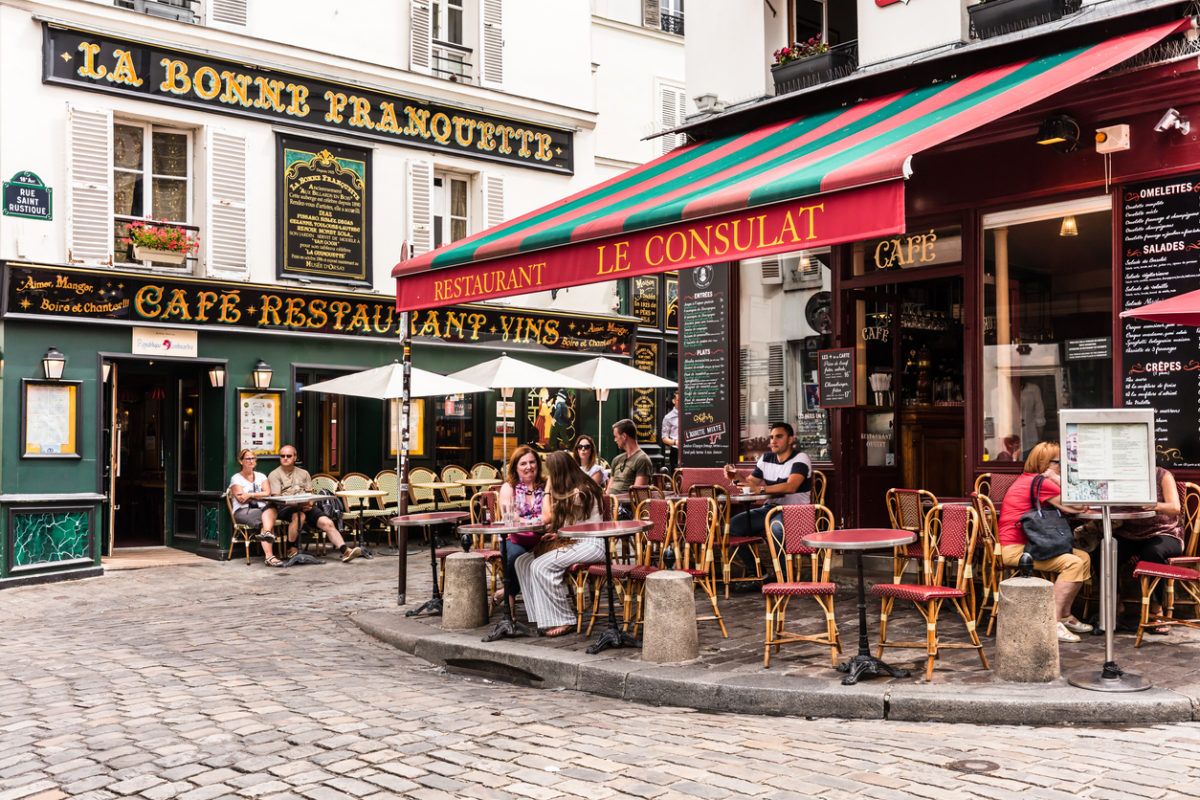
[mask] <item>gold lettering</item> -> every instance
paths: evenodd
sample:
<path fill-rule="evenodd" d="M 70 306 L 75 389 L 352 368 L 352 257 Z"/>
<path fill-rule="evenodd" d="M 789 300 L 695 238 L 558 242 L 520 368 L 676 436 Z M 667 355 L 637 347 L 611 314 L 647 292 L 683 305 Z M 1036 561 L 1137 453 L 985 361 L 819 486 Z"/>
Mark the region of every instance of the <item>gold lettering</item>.
<path fill-rule="evenodd" d="M 535 136 L 534 132 L 522 129 L 517 132 L 521 138 L 521 143 L 518 154 L 521 158 L 528 158 L 532 152 L 529 147 L 529 144 Z"/>
<path fill-rule="evenodd" d="M 374 331 L 378 333 L 386 333 L 391 330 L 394 320 L 394 306 L 376 306 L 374 310 L 372 324 Z M 380 321 L 380 315 L 382 311 L 387 311 L 387 319 L 386 324 L 381 326 Z"/>
<path fill-rule="evenodd" d="M 161 316 L 166 319 L 176 317 L 182 320 L 191 320 L 192 318 L 188 310 L 186 293 L 184 289 L 177 288 L 172 290 L 168 303 Z"/>
<path fill-rule="evenodd" d="M 548 134 L 539 132 L 536 136 L 538 144 L 537 152 L 534 158 L 541 161 L 550 161 L 553 157 L 553 153 L 551 149 L 552 137 Z"/>
<path fill-rule="evenodd" d="M 283 112 L 285 108 L 280 97 L 286 84 L 280 80 L 261 77 L 254 78 L 254 83 L 258 87 L 259 95 L 253 106 L 262 109 L 267 109 L 277 112 Z"/>
<path fill-rule="evenodd" d="M 240 290 L 234 290 L 222 293 L 221 298 L 220 313 L 218 318 L 218 322 L 227 323 L 237 323 L 240 319 L 242 315 L 240 309 L 237 307 L 240 301 Z"/>
<path fill-rule="evenodd" d="M 922 237 L 921 261 L 924 263 L 931 262 L 936 260 L 936 254 L 933 248 L 938 238 L 935 231 L 931 230 L 928 234 Z"/>
<path fill-rule="evenodd" d="M 661 254 L 656 258 L 651 253 L 651 247 L 657 241 L 661 249 L 663 238 L 661 234 L 655 234 L 647 240 L 645 252 L 645 259 L 648 264 L 652 266 L 657 266 L 661 264 L 663 259 Z"/>
<path fill-rule="evenodd" d="M 493 151 L 496 147 L 496 143 L 494 135 L 497 126 L 493 123 L 489 122 L 483 122 L 480 126 L 480 137 L 478 145 L 478 149 L 487 152 Z"/>
<path fill-rule="evenodd" d="M 386 132 L 396 134 L 402 133 L 397 120 L 394 104 L 389 102 L 381 102 L 380 107 L 382 112 L 380 122 L 376 125 L 376 129 Z"/>
<path fill-rule="evenodd" d="M 350 310 L 350 303 L 343 301 L 334 301 L 330 303 L 330 308 L 334 315 L 334 331 L 341 331 L 343 328 L 342 323 L 345 316 Z"/>
<path fill-rule="evenodd" d="M 424 139 L 429 138 L 428 122 L 431 113 L 428 109 L 416 108 L 412 106 L 406 106 L 404 110 L 407 118 L 407 122 L 403 133 L 410 136 L 417 135 Z"/>
<path fill-rule="evenodd" d="M 261 313 L 258 325 L 263 326 L 270 324 L 277 326 L 283 325 L 279 313 L 283 303 L 282 298 L 275 295 L 267 295 L 262 296 L 260 306 Z"/>
<path fill-rule="evenodd" d="M 602 245 L 598 247 L 599 262 L 599 268 L 597 274 L 603 274 L 628 270 L 632 266 L 628 258 L 628 252 L 629 242 L 627 241 L 613 243 L 613 260 L 611 265 L 606 266 L 604 262 L 604 251 L 607 245 Z"/>
<path fill-rule="evenodd" d="M 355 312 L 349 326 L 349 330 L 353 331 L 357 328 L 366 333 L 370 333 L 370 324 L 366 304 L 359 303 L 355 307 Z"/>
<path fill-rule="evenodd" d="M 148 285 L 141 288 L 136 294 L 134 300 L 134 305 L 137 312 L 141 317 L 152 319 L 157 317 L 159 312 L 159 303 L 161 302 L 164 290 L 161 286 L 153 285 Z"/>
<path fill-rule="evenodd" d="M 471 328 L 471 334 L 470 339 L 477 342 L 479 329 L 486 323 L 486 315 L 479 313 L 471 313 L 468 318 L 468 323 Z"/>
<path fill-rule="evenodd" d="M 463 147 L 469 147 L 472 143 L 474 139 L 475 125 L 475 121 L 469 118 L 455 116 L 453 120 L 455 140 L 457 144 Z M 466 131 L 465 136 L 463 130 L 465 126 Z"/>
<path fill-rule="evenodd" d="M 208 320 L 207 314 L 208 310 L 216 304 L 217 298 L 216 292 L 208 291 L 199 291 L 197 294 L 197 312 L 196 317 L 197 321 L 204 322 Z"/>
<path fill-rule="evenodd" d="M 416 335 L 437 338 L 441 338 L 438 312 L 435 310 L 427 312 L 425 319 L 420 330 Z"/>
<path fill-rule="evenodd" d="M 560 339 L 559 326 L 559 321 L 555 319 L 549 319 L 545 321 L 543 344 L 551 346 L 557 343 Z"/>
<path fill-rule="evenodd" d="M 720 222 L 715 227 L 714 234 L 721 244 L 714 253 L 715 256 L 722 256 L 728 252 L 730 241 L 726 232 L 729 226 L 728 222 Z"/>
<path fill-rule="evenodd" d="M 509 143 L 509 136 L 516 136 L 517 132 L 514 128 L 507 126 L 499 125 L 495 127 L 501 138 L 498 148 L 498 152 L 507 155 L 512 153 L 512 149 Z"/>
<path fill-rule="evenodd" d="M 329 102 L 329 108 L 324 117 L 325 121 L 335 123 L 340 123 L 343 121 L 342 110 L 346 107 L 347 101 L 346 95 L 329 90 L 324 93 L 324 98 Z"/>
<path fill-rule="evenodd" d="M 369 130 L 375 127 L 369 116 L 370 108 L 370 103 L 367 99 L 357 96 L 351 96 L 350 101 L 353 106 L 353 113 L 349 124 L 354 127 L 364 128 Z"/>
<path fill-rule="evenodd" d="M 307 318 L 303 311 L 305 303 L 302 298 L 291 297 L 286 301 L 286 325 L 290 327 L 297 328 L 307 327 Z"/>
<path fill-rule="evenodd" d="M 250 107 L 252 103 L 248 96 L 248 92 L 251 76 L 246 74 L 236 74 L 229 71 L 224 71 L 220 74 L 224 82 L 224 90 L 220 98 L 221 102 L 229 104 L 237 103 L 243 107 Z"/>
<path fill-rule="evenodd" d="M 77 74 L 81 77 L 95 79 L 100 79 L 106 77 L 107 71 L 105 66 L 96 64 L 96 57 L 100 50 L 100 46 L 89 42 L 81 42 L 76 49 L 84 53 L 84 64 L 77 70 Z"/>
<path fill-rule="evenodd" d="M 316 329 L 322 328 L 328 323 L 328 315 L 325 310 L 326 306 L 326 300 L 318 298 L 310 301 L 309 306 L 309 320 L 308 327 Z"/>
<path fill-rule="evenodd" d="M 506 315 L 501 315 L 500 319 L 502 330 L 502 341 L 509 341 L 511 334 L 515 339 L 516 330 L 512 330 L 517 327 L 514 320 Z"/>
<path fill-rule="evenodd" d="M 160 91 L 168 92 L 178 95 L 186 94 L 191 89 L 191 80 L 187 74 L 188 70 L 187 64 L 183 61 L 174 59 L 164 58 L 160 60 L 160 65 L 164 67 L 165 75 L 159 87 Z"/>
<path fill-rule="evenodd" d="M 449 116 L 441 112 L 434 114 L 430 121 L 430 131 L 435 141 L 441 144 L 447 144 L 451 136 L 451 122 Z"/>
<path fill-rule="evenodd" d="M 750 237 L 744 246 L 740 241 L 739 232 L 742 226 L 739 224 L 745 220 L 739 219 L 732 220 L 733 230 L 733 244 L 735 252 L 744 252 L 749 250 L 753 241 L 753 229 L 751 224 Z"/>
<path fill-rule="evenodd" d="M 677 230 L 672 232 L 667 236 L 666 243 L 666 254 L 667 260 L 671 263 L 677 263 L 684 260 L 687 254 L 687 239 L 683 232 Z M 672 242 L 677 242 L 679 246 L 678 255 L 672 252 Z"/>
<path fill-rule="evenodd" d="M 114 49 L 114 54 L 117 58 L 116 68 L 108 75 L 108 80 L 114 82 L 136 87 L 141 85 L 144 81 L 137 76 L 130 51 L 122 49 Z"/>
<path fill-rule="evenodd" d="M 286 89 L 291 95 L 291 101 L 286 111 L 287 114 L 292 116 L 303 117 L 307 116 L 310 110 L 307 100 L 309 90 L 306 86 L 298 84 L 288 84 Z"/>
<path fill-rule="evenodd" d="M 214 68 L 203 66 L 195 70 L 193 84 L 196 95 L 207 100 L 214 99 L 219 93 L 221 89 L 221 80 Z"/>

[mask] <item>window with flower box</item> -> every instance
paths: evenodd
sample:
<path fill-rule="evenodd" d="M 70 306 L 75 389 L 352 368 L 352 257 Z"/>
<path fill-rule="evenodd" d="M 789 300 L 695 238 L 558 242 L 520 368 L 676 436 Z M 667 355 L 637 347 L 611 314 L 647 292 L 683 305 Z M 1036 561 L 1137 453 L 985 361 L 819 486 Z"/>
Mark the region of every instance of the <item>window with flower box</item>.
<path fill-rule="evenodd" d="M 132 263 L 170 265 L 166 262 L 139 259 L 128 241 L 130 223 L 148 218 L 194 233 L 199 229 L 192 221 L 193 153 L 193 138 L 190 131 L 122 120 L 113 122 L 113 214 L 114 262 L 122 264 Z"/>

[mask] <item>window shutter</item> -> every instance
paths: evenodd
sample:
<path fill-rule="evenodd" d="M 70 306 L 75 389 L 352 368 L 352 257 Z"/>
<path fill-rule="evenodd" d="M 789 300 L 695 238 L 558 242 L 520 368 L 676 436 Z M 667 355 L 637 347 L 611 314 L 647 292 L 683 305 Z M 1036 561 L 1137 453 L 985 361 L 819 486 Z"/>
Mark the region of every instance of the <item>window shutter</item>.
<path fill-rule="evenodd" d="M 246 273 L 248 244 L 246 219 L 247 203 L 247 143 L 245 138 L 209 128 L 207 146 L 207 192 L 206 205 L 208 209 L 207 253 L 209 270 Z"/>
<path fill-rule="evenodd" d="M 668 130 L 683 124 L 685 118 L 686 102 L 686 95 L 683 90 L 675 87 L 660 84 L 658 93 L 659 97 L 659 130 Z M 686 136 L 682 134 L 670 134 L 658 137 L 659 147 L 659 155 L 665 155 L 677 147 L 686 143 Z"/>
<path fill-rule="evenodd" d="M 739 350 L 738 366 L 739 384 L 738 412 L 739 428 L 744 435 L 748 426 L 749 416 L 748 365 L 750 361 L 750 356 L 748 348 L 742 346 Z"/>
<path fill-rule="evenodd" d="M 643 27 L 661 28 L 660 9 L 659 0 L 642 0 L 643 22 Z"/>
<path fill-rule="evenodd" d="M 502 0 L 481 0 L 481 28 L 480 37 L 481 62 L 480 77 L 483 85 L 499 89 L 503 82 L 503 40 L 502 17 Z"/>
<path fill-rule="evenodd" d="M 762 284 L 782 284 L 783 281 L 779 256 L 774 256 L 764 257 L 761 261 L 761 280 Z"/>
<path fill-rule="evenodd" d="M 411 0 L 410 29 L 410 69 L 415 72 L 430 74 L 432 58 L 432 14 L 430 5 L 423 0 Z"/>
<path fill-rule="evenodd" d="M 112 183 L 112 111 L 68 106 L 67 211 L 67 261 L 112 264 L 114 233 Z"/>
<path fill-rule="evenodd" d="M 786 360 L 785 356 L 787 349 L 785 342 L 768 343 L 767 366 L 768 389 L 767 406 L 768 422 L 772 424 L 785 420 L 787 387 L 786 380 Z"/>
<path fill-rule="evenodd" d="M 210 0 L 209 6 L 210 22 L 240 27 L 245 27 L 247 23 L 247 0 Z"/>
<path fill-rule="evenodd" d="M 419 255 L 432 249 L 433 236 L 432 231 L 432 214 L 433 166 L 431 162 L 422 160 L 411 160 L 408 164 L 408 233 L 407 238 L 411 248 L 411 256 Z"/>
<path fill-rule="evenodd" d="M 483 190 L 484 230 L 500 224 L 506 219 L 504 195 L 504 178 L 498 175 L 484 174 L 483 179 Z"/>

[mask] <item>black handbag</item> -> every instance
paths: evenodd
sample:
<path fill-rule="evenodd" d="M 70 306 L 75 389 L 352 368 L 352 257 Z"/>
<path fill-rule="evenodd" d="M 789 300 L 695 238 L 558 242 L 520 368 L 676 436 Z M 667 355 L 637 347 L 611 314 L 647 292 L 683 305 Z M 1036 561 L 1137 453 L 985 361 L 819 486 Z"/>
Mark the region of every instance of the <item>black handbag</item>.
<path fill-rule="evenodd" d="M 1068 520 L 1059 509 L 1051 506 L 1043 507 L 1039 499 L 1039 490 L 1044 477 L 1040 475 L 1031 482 L 1031 509 L 1020 517 L 1019 523 L 1027 540 L 1025 551 L 1036 561 L 1044 561 L 1072 552 L 1074 545 L 1074 535 Z"/>

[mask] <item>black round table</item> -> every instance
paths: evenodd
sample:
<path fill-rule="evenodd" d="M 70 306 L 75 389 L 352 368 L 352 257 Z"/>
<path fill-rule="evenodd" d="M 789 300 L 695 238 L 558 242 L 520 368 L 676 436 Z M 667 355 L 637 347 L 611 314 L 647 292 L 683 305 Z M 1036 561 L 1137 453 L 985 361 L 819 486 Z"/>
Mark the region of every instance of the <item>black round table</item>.
<path fill-rule="evenodd" d="M 514 533 L 528 532 L 535 533 L 542 532 L 546 526 L 542 521 L 526 520 L 510 524 L 499 522 L 488 524 L 473 524 L 459 526 L 459 531 L 465 534 L 498 534 L 500 543 L 501 563 L 502 573 L 505 577 L 504 586 L 503 618 L 482 641 L 489 642 L 504 638 L 529 635 L 531 629 L 514 618 L 512 609 L 515 602 L 514 591 L 508 580 L 507 557 L 507 535 Z"/>
<path fill-rule="evenodd" d="M 598 653 L 609 647 L 640 647 L 640 641 L 627 632 L 620 629 L 616 621 L 614 592 L 611 571 L 611 549 L 607 540 L 635 535 L 652 527 L 652 522 L 637 519 L 583 523 L 561 527 L 558 532 L 559 536 L 566 538 L 605 538 L 605 566 L 607 582 L 608 616 L 608 628 L 600 634 L 596 642 L 585 650 L 589 654 Z"/>

